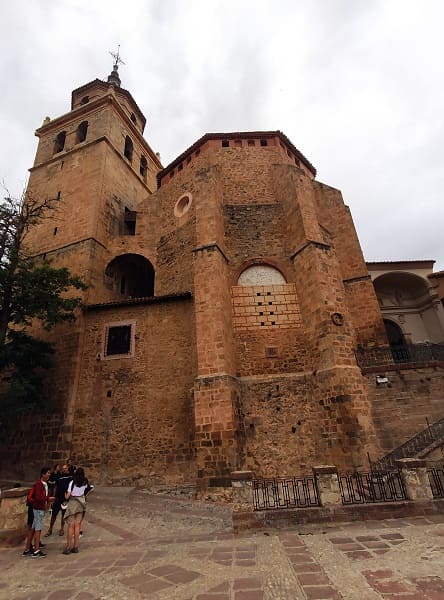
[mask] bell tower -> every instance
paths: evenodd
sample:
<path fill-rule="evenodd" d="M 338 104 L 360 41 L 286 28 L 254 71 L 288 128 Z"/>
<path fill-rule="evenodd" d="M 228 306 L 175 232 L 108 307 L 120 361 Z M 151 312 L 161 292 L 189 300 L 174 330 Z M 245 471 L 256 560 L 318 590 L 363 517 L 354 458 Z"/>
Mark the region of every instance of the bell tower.
<path fill-rule="evenodd" d="M 122 88 L 118 70 L 121 60 L 117 52 L 112 71 L 106 82 L 96 79 L 74 90 L 71 97 L 71 110 L 55 119 L 46 118 L 36 133 L 39 141 L 34 164 L 31 168 L 28 189 L 36 197 L 57 198 L 57 210 L 29 233 L 28 243 L 33 255 L 43 255 L 57 266 L 66 266 L 74 274 L 80 275 L 88 286 L 84 298 L 85 302 L 100 301 L 107 296 L 103 273 L 110 258 L 110 246 L 115 245 L 118 237 L 135 230 L 135 212 L 156 189 L 156 176 L 161 167 L 160 160 L 143 137 L 146 119 L 131 94 Z"/>

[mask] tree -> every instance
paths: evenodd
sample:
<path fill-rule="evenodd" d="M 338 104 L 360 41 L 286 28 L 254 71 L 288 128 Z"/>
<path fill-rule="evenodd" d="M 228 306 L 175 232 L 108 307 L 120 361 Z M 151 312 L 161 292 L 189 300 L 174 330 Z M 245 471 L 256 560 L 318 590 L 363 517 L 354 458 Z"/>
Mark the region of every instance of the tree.
<path fill-rule="evenodd" d="M 0 370 L 5 384 L 0 391 L 2 411 L 12 412 L 42 404 L 44 397 L 41 370 L 50 366 L 53 349 L 52 345 L 31 335 L 28 328 L 35 320 L 39 321 L 45 330 L 49 330 L 57 323 L 75 320 L 75 309 L 80 305 L 80 298 L 66 294 L 72 289 L 82 289 L 86 287 L 79 277 L 72 276 L 67 268 L 53 268 L 49 261 L 31 255 L 26 247 L 26 236 L 30 229 L 38 225 L 42 220 L 54 217 L 57 206 L 57 199 L 40 199 L 27 190 L 19 199 L 7 195 L 0 204 Z"/>

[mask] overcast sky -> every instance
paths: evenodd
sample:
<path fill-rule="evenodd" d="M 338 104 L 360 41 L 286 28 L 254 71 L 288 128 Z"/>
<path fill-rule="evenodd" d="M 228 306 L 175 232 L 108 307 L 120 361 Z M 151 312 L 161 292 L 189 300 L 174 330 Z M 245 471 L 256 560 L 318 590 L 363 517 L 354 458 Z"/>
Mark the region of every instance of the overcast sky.
<path fill-rule="evenodd" d="M 444 187 L 444 67 L 443 0 L 183 0 L 15 0 L 1 3 L 0 176 L 14 194 L 19 193 L 34 159 L 37 141 L 33 133 L 47 115 L 53 118 L 69 111 L 71 90 L 96 78 L 106 79 L 113 65 L 108 51 L 119 47 L 125 65 L 120 67 L 122 86 L 130 91 L 147 118 L 146 139 L 166 165 L 206 132 L 282 130 L 317 169 L 319 181 L 341 189 L 346 203 L 350 205 L 366 260 L 437 259 L 435 270 L 444 269 L 444 204 L 440 198 Z"/>

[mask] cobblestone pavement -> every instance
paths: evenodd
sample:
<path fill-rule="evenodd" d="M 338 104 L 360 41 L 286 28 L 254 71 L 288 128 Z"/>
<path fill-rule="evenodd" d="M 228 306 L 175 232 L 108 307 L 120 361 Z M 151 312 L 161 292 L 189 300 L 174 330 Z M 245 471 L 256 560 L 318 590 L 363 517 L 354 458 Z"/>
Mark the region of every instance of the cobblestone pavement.
<path fill-rule="evenodd" d="M 78 554 L 62 555 L 63 541 L 57 534 L 57 523 L 52 537 L 45 538 L 47 558 L 37 559 L 21 556 L 22 548 L 0 549 L 0 598 L 10 600 L 97 600 L 101 599 L 258 600 L 337 600 L 444 600 L 444 516 L 342 524 L 314 525 L 233 535 L 230 530 L 230 513 L 222 507 L 195 502 L 179 497 L 156 496 L 126 488 L 98 488 L 89 503 L 87 523 Z"/>

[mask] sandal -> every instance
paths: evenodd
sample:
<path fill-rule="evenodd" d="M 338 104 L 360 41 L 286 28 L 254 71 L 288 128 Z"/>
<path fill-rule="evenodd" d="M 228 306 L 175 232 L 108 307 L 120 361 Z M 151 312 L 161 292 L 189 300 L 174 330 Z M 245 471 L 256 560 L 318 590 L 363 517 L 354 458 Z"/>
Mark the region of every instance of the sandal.
<path fill-rule="evenodd" d="M 60 536 L 64 536 L 64 530 L 61 529 L 58 534 Z"/>
<path fill-rule="evenodd" d="M 69 555 L 71 552 L 72 551 L 68 548 L 65 548 L 62 553 L 64 555 Z"/>

